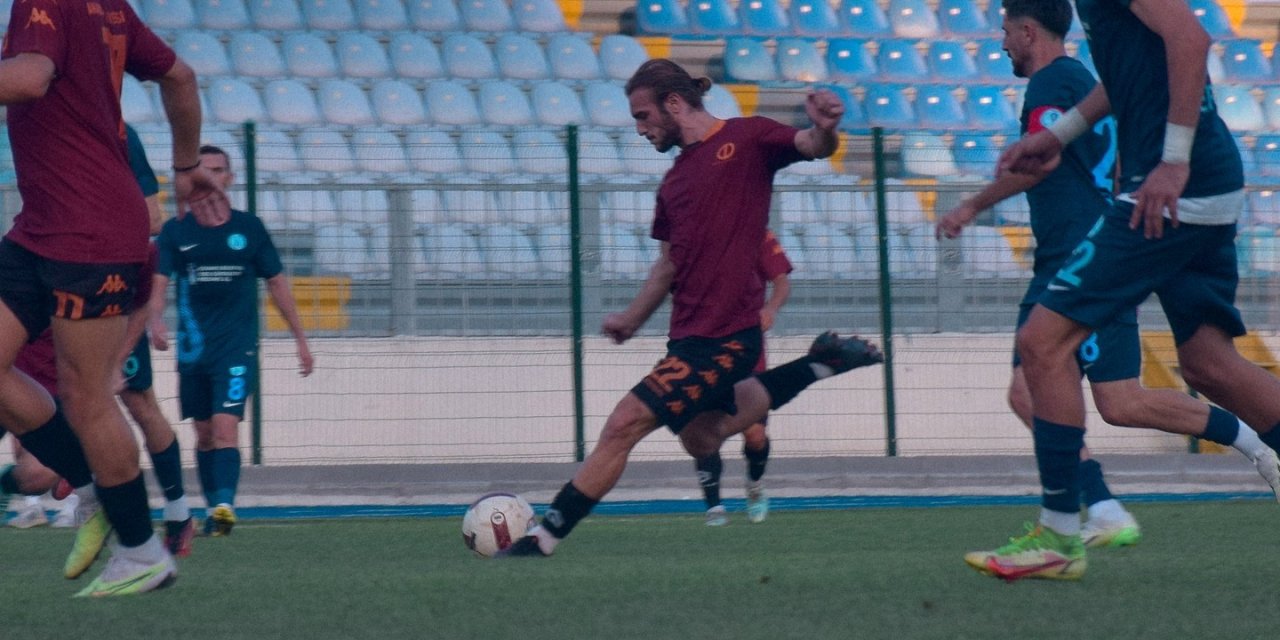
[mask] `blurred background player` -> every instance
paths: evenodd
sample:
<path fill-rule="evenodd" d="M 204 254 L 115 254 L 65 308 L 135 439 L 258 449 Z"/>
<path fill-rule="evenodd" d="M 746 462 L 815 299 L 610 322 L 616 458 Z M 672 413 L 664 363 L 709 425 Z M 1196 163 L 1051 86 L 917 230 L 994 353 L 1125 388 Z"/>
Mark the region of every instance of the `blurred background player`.
<path fill-rule="evenodd" d="M 747 463 L 746 511 L 749 522 L 762 523 L 767 517 L 769 504 L 762 482 L 770 450 L 770 443 L 766 431 L 767 416 L 743 431 L 743 453 Z M 791 289 L 789 275 L 794 268 L 773 232 L 767 230 L 760 257 L 759 269 L 762 280 L 768 284 L 769 293 L 760 313 L 761 332 L 767 332 L 773 326 L 775 318 L 789 296 Z M 707 507 L 706 522 L 707 526 L 722 526 L 728 523 L 726 511 L 720 500 L 720 481 L 723 469 L 723 462 L 718 450 L 714 454 L 695 459 L 695 468 Z M 753 372 L 758 374 L 767 370 L 765 348 L 762 340 L 761 354 Z"/>
<path fill-rule="evenodd" d="M 163 316 L 170 277 L 176 276 L 176 302 L 178 309 L 177 355 L 182 419 L 192 418 L 197 437 L 196 462 L 203 494 L 211 512 L 204 525 L 206 535 L 228 535 L 236 523 L 234 507 L 241 466 L 238 434 L 249 393 L 258 375 L 256 326 L 258 297 L 257 278 L 265 278 L 269 295 L 281 313 L 295 341 L 301 376 L 311 375 L 314 363 L 277 250 L 261 220 L 247 212 L 232 210 L 228 213 L 210 216 L 199 212 L 165 222 L 157 242 L 160 268 L 155 272 L 151 301 L 152 341 L 157 350 L 167 350 L 168 342 Z M 200 148 L 201 162 L 225 190 L 235 181 L 229 158 L 224 149 L 207 145 Z"/>

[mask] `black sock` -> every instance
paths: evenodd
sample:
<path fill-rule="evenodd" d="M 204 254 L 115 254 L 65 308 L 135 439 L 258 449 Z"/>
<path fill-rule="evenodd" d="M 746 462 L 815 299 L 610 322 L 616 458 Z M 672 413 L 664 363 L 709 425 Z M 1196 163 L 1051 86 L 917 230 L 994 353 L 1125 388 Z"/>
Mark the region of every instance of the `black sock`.
<path fill-rule="evenodd" d="M 21 493 L 20 488 L 14 473 L 15 469 L 15 465 L 8 465 L 0 475 L 0 494 L 15 495 Z"/>
<path fill-rule="evenodd" d="M 558 539 L 564 539 L 582 519 L 586 517 L 599 501 L 585 496 L 570 482 L 565 484 L 557 494 L 542 519 L 541 526 Z"/>
<path fill-rule="evenodd" d="M 761 373 L 756 376 L 770 396 L 770 407 L 775 410 L 786 404 L 807 387 L 815 382 L 818 378 L 811 365 L 813 359 L 808 356 L 804 356 L 798 359 L 778 366 Z"/>
<path fill-rule="evenodd" d="M 720 494 L 720 480 L 723 468 L 722 459 L 718 452 L 709 456 L 695 459 L 695 468 L 697 472 L 697 478 L 704 495 L 704 500 L 708 508 L 715 507 L 721 503 Z"/>
<path fill-rule="evenodd" d="M 1232 414 L 1225 410 L 1218 407 L 1211 406 L 1205 430 L 1201 438 L 1221 445 L 1230 446 L 1237 438 L 1239 431 L 1239 420 Z"/>
<path fill-rule="evenodd" d="M 1274 450 L 1280 451 L 1280 423 L 1276 423 L 1271 430 L 1264 434 L 1259 434 L 1260 439 L 1266 444 Z"/>
<path fill-rule="evenodd" d="M 1078 513 L 1080 509 L 1080 452 L 1083 446 L 1085 429 L 1058 424 L 1035 418 L 1033 424 L 1033 439 L 1042 487 L 1042 506 L 1050 510 L 1063 513 Z"/>
<path fill-rule="evenodd" d="M 81 445 L 65 418 L 59 405 L 52 418 L 43 425 L 23 435 L 18 437 L 24 448 L 43 464 L 66 480 L 74 487 L 82 487 L 92 482 L 92 473 Z"/>
<path fill-rule="evenodd" d="M 169 447 L 158 453 L 149 453 L 153 464 L 153 471 L 167 501 L 173 501 L 184 496 L 184 492 L 179 445 L 176 437 Z"/>
<path fill-rule="evenodd" d="M 1080 461 L 1079 474 L 1081 490 L 1081 499 L 1086 506 L 1090 506 L 1114 497 L 1107 486 L 1105 481 L 1100 463 L 1092 459 Z"/>
<path fill-rule="evenodd" d="M 146 487 L 140 471 L 135 478 L 120 485 L 110 487 L 96 486 L 96 492 L 109 521 L 116 531 L 121 544 L 126 547 L 137 547 L 146 542 L 153 534 Z"/>
<path fill-rule="evenodd" d="M 763 449 L 755 450 L 748 448 L 744 445 L 743 452 L 748 464 L 748 479 L 752 482 L 756 482 L 760 480 L 764 474 L 768 459 L 771 446 L 771 441 L 766 439 Z"/>

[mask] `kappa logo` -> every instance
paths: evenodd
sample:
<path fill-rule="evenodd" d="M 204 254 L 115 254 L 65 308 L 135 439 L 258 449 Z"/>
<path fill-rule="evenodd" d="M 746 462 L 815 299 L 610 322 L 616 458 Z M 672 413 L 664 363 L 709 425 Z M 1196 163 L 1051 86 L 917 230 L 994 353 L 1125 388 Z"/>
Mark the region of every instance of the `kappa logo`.
<path fill-rule="evenodd" d="M 127 290 L 128 288 L 121 275 L 117 274 L 109 274 L 106 278 L 101 286 L 96 292 L 99 296 L 104 293 L 111 294 L 119 293 Z"/>
<path fill-rule="evenodd" d="M 39 25 L 46 26 L 56 31 L 57 29 L 48 13 L 38 8 L 33 7 L 26 24 L 23 28 L 29 28 L 33 25 Z"/>

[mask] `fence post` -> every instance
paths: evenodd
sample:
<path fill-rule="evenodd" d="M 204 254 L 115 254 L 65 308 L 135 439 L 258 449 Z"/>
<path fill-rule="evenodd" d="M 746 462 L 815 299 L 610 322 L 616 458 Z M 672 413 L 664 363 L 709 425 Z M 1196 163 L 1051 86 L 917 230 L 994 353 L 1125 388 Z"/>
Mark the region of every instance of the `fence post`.
<path fill-rule="evenodd" d="M 578 174 L 579 168 L 578 129 L 576 125 L 569 124 L 566 130 L 566 148 L 568 164 L 568 175 L 571 267 L 570 274 L 571 314 L 574 420 L 574 460 L 581 463 L 585 458 L 585 430 L 583 324 L 582 264 L 581 255 L 581 212 Z"/>
<path fill-rule="evenodd" d="M 886 455 L 892 457 L 897 455 L 896 408 L 894 392 L 892 299 L 887 217 L 887 202 L 885 190 L 886 171 L 884 152 L 883 127 L 874 127 L 873 132 L 873 152 L 878 242 L 882 345 L 881 350 L 884 355 L 883 373 L 885 394 Z"/>
<path fill-rule="evenodd" d="M 415 323 L 416 299 L 415 280 L 413 271 L 414 227 L 412 216 L 412 194 L 407 188 L 397 187 L 388 190 L 390 240 L 391 330 L 394 335 L 414 335 L 416 331 Z"/>
<path fill-rule="evenodd" d="M 260 466 L 263 462 L 262 449 L 261 339 L 261 322 L 262 308 L 254 319 L 254 338 L 257 375 L 253 377 L 251 392 L 253 400 L 250 408 L 251 414 L 251 464 Z M 246 185 L 246 202 L 249 213 L 257 217 L 257 209 L 256 126 L 253 121 L 246 121 L 243 126 Z M 258 282 L 259 300 L 263 301 L 261 280 Z"/>

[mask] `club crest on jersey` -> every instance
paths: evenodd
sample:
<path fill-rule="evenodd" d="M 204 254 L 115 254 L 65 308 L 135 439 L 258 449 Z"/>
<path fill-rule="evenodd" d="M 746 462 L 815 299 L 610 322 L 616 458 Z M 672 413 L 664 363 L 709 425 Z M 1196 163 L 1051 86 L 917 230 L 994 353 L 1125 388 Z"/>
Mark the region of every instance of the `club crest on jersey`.
<path fill-rule="evenodd" d="M 732 158 L 736 151 L 736 146 L 731 142 L 724 144 L 716 150 L 716 156 L 717 160 L 722 161 L 726 161 Z"/>
<path fill-rule="evenodd" d="M 228 237 L 227 242 L 228 247 L 235 251 L 243 250 L 247 245 L 247 240 L 243 234 L 237 233 L 233 233 Z"/>

